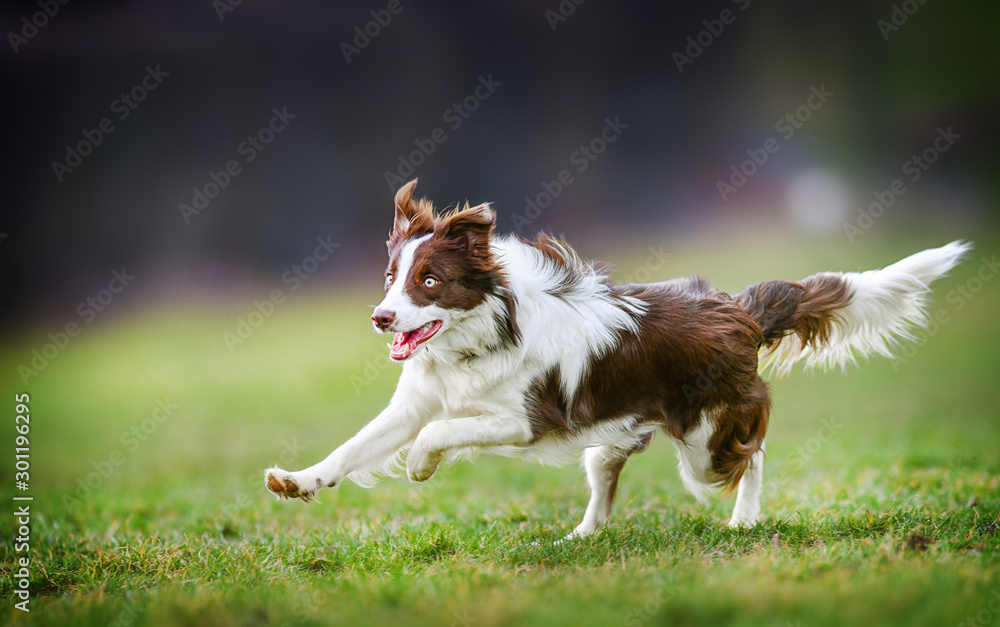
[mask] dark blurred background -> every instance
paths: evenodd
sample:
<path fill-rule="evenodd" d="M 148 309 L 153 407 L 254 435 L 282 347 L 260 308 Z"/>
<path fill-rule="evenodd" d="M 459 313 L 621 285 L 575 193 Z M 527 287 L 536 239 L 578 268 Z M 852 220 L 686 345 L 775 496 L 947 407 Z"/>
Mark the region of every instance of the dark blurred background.
<path fill-rule="evenodd" d="M 1 222 L 5 329 L 77 319 L 76 305 L 107 285 L 112 269 L 124 268 L 138 277 L 129 289 L 130 302 L 188 302 L 220 298 L 255 281 L 273 286 L 284 271 L 313 252 L 316 238 L 330 235 L 341 247 L 314 274 L 316 285 L 353 280 L 359 268 L 382 267 L 395 175 L 410 179 L 401 157 L 421 180 L 419 191 L 443 206 L 458 201 L 494 201 L 501 232 L 517 232 L 515 214 L 535 218 L 520 229 L 526 236 L 545 228 L 579 242 L 615 241 L 757 227 L 787 230 L 791 237 L 841 238 L 845 246 L 888 229 L 935 229 L 947 223 L 948 236 L 972 238 L 995 229 L 998 196 L 996 136 L 1000 100 L 997 4 L 931 1 L 628 3 L 600 0 L 453 2 L 411 1 L 327 2 L 68 2 L 3 3 L 4 215 Z M 843 228 L 898 178 L 907 188 L 862 234 L 852 238 Z M 242 170 L 188 225 L 180 212 L 232 159 Z M 780 148 L 724 200 L 718 186 L 772 137 Z M 295 116 L 251 162 L 239 145 L 268 124 L 276 107 Z M 116 127 L 70 173 L 53 170 L 105 117 Z M 931 147 L 941 128 L 961 135 L 912 183 L 903 164 Z M 572 154 L 595 139 L 616 116 L 626 126 L 594 161 Z M 157 85 L 123 118 L 120 97 L 142 83 L 149 67 L 160 72 Z M 525 210 L 564 169 L 573 179 L 539 214 Z M 432 155 L 409 157 L 441 127 Z M 791 137 L 779 122 L 787 113 L 800 118 Z M 476 110 L 447 113 L 464 100 Z"/>

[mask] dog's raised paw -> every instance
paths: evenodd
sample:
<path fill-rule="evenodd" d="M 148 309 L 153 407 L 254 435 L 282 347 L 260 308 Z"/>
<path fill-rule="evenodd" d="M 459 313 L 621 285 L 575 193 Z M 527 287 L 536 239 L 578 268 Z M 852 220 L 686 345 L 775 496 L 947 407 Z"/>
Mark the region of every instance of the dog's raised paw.
<path fill-rule="evenodd" d="M 438 453 L 415 453 L 412 451 L 408 453 L 406 462 L 408 479 L 412 482 L 424 482 L 431 478 L 435 473 L 442 460 L 442 456 Z"/>
<path fill-rule="evenodd" d="M 301 489 L 291 474 L 278 468 L 272 468 L 265 471 L 265 482 L 268 490 L 274 494 L 279 498 L 298 498 L 306 502 L 312 499 L 313 492 Z"/>

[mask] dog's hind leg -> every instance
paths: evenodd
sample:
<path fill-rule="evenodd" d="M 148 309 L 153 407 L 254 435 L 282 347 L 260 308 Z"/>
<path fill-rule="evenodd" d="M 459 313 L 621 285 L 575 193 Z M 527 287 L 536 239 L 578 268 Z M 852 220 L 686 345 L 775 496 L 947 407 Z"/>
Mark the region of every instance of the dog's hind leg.
<path fill-rule="evenodd" d="M 740 402 L 732 404 L 722 410 L 717 419 L 715 430 L 709 443 L 712 454 L 712 469 L 720 478 L 720 488 L 737 488 L 737 497 L 733 513 L 729 523 L 730 527 L 751 526 L 757 523 L 760 517 L 760 500 L 763 474 L 764 440 L 767 426 L 770 403 L 766 385 L 758 378 L 746 392 Z"/>
<path fill-rule="evenodd" d="M 591 497 L 583 520 L 566 539 L 585 536 L 590 534 L 607 521 L 611 514 L 619 476 L 629 456 L 634 453 L 640 452 L 648 446 L 653 434 L 650 432 L 645 435 L 630 449 L 607 445 L 587 448 L 584 452 L 584 464 L 587 475 L 587 481 L 591 491 Z"/>
<path fill-rule="evenodd" d="M 750 465 L 739 481 L 734 509 L 729 523 L 729 527 L 752 526 L 760 521 L 760 500 L 762 488 L 764 449 L 762 444 L 762 449 L 754 454 Z"/>

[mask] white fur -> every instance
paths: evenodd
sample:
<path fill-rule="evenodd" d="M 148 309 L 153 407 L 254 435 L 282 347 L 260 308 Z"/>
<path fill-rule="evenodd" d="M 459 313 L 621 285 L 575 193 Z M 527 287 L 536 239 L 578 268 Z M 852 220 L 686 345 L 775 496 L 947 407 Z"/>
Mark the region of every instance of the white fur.
<path fill-rule="evenodd" d="M 711 453 L 708 447 L 709 440 L 714 432 L 717 413 L 702 413 L 701 422 L 688 433 L 683 440 L 671 439 L 677 449 L 679 463 L 678 470 L 685 487 L 700 501 L 704 503 L 712 492 L 717 479 L 712 471 L 711 462 Z"/>
<path fill-rule="evenodd" d="M 933 281 L 943 276 L 962 260 L 971 249 L 971 244 L 957 241 L 940 248 L 924 250 L 883 269 L 856 273 L 823 273 L 844 279 L 855 292 L 847 306 L 837 312 L 838 322 L 834 325 L 828 342 L 816 350 L 805 344 L 794 334 L 784 338 L 775 350 L 766 356 L 765 367 L 772 368 L 780 375 L 787 374 L 797 361 L 805 359 L 807 368 L 839 365 L 843 367 L 848 363 L 855 363 L 857 355 L 866 356 L 876 353 L 890 358 L 894 356 L 894 350 L 901 340 L 913 340 L 912 329 L 927 323 L 926 302 Z"/>
<path fill-rule="evenodd" d="M 430 239 L 430 234 L 405 242 L 402 246 L 397 263 L 396 273 L 383 301 L 375 309 L 392 311 L 395 315 L 394 321 L 388 330 L 393 331 L 411 331 L 437 318 L 432 317 L 434 312 L 430 312 L 423 308 L 417 307 L 404 289 L 408 282 L 416 251 L 423 243 Z"/>
<path fill-rule="evenodd" d="M 619 472 L 614 467 L 622 463 L 628 456 L 630 449 L 604 445 L 585 448 L 583 458 L 587 476 L 587 482 L 592 492 L 583 520 L 567 538 L 582 537 L 595 532 L 610 516 L 610 493 L 617 483 Z"/>
<path fill-rule="evenodd" d="M 754 454 L 750 466 L 741 478 L 737 488 L 737 494 L 733 512 L 729 522 L 730 527 L 752 526 L 760 521 L 760 500 L 762 489 L 764 451 L 763 444 L 761 450 Z"/>

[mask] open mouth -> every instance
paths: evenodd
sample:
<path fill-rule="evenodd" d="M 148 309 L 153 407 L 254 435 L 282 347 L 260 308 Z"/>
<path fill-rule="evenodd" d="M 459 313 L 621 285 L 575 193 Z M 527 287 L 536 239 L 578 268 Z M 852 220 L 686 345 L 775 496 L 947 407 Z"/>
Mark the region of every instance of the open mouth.
<path fill-rule="evenodd" d="M 393 360 L 402 361 L 412 356 L 419 346 L 423 343 L 427 341 L 439 331 L 442 325 L 442 321 L 437 320 L 428 323 L 416 329 L 406 332 L 396 333 L 390 346 L 390 356 Z"/>

